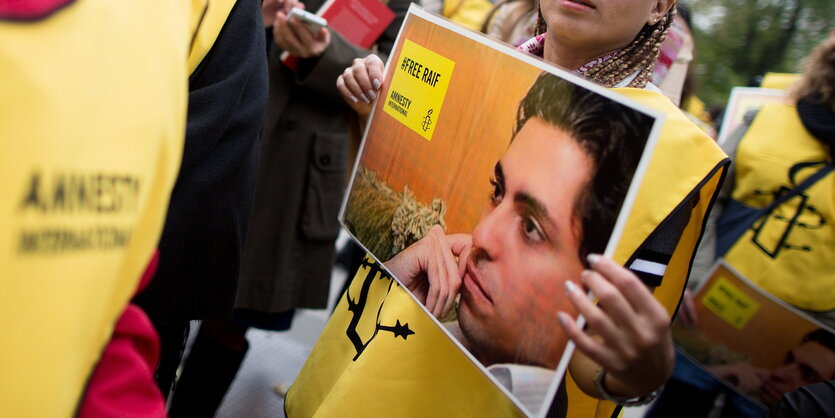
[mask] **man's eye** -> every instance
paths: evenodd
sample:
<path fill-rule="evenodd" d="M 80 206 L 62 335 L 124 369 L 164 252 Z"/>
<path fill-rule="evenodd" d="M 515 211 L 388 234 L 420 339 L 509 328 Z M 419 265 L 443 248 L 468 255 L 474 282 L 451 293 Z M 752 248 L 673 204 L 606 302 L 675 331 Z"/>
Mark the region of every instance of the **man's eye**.
<path fill-rule="evenodd" d="M 524 216 L 522 220 L 522 229 L 525 239 L 529 242 L 541 242 L 543 239 L 543 234 L 538 224 L 534 218 L 528 216 Z"/>
<path fill-rule="evenodd" d="M 492 186 L 492 190 L 490 194 L 490 199 L 493 204 L 496 205 L 502 201 L 504 194 L 503 186 L 499 182 L 494 179 L 490 179 L 490 183 Z"/>

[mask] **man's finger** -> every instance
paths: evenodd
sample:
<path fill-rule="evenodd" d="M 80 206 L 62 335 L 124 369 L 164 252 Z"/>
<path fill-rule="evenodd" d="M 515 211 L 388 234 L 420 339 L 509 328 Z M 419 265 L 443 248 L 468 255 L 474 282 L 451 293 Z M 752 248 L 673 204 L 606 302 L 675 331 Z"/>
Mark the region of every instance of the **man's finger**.
<path fill-rule="evenodd" d="M 446 270 L 446 282 L 445 291 L 442 295 L 444 300 L 443 301 L 441 316 L 445 316 L 453 307 L 455 298 L 460 287 L 461 279 L 460 269 L 446 236 L 442 233 L 439 233 L 439 241 L 443 247 L 441 249 L 444 256 L 442 260 L 445 264 Z"/>
<path fill-rule="evenodd" d="M 427 292 L 426 307 L 434 316 L 438 317 L 436 306 L 439 302 L 440 284 L 442 280 L 443 270 L 443 264 L 440 260 L 440 252 L 436 234 L 430 232 L 426 237 L 426 244 L 430 246 L 430 250 L 428 253 L 429 260 L 426 260 L 427 268 L 428 290 Z"/>
<path fill-rule="evenodd" d="M 446 235 L 447 240 L 452 251 L 453 255 L 458 256 L 462 254 L 462 252 L 467 251 L 472 245 L 472 235 L 468 234 L 459 233 L 457 234 L 452 234 Z"/>

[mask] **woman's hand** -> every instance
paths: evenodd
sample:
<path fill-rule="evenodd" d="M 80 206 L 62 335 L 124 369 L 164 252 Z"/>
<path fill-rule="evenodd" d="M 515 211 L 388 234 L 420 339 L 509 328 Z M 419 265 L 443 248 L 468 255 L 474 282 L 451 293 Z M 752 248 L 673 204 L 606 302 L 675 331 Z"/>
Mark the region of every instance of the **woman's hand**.
<path fill-rule="evenodd" d="M 659 388 L 671 375 L 674 364 L 674 353 L 670 330 L 670 320 L 665 309 L 654 298 L 648 289 L 632 272 L 608 259 L 592 254 L 589 259 L 592 269 L 584 272 L 581 279 L 599 301 L 596 305 L 579 289 L 572 282 L 566 282 L 570 300 L 587 321 L 588 327 L 586 331 L 581 330 L 566 313 L 559 313 L 562 327 L 581 353 L 606 370 L 604 386 L 611 395 L 626 397 L 639 397 Z"/>
<path fill-rule="evenodd" d="M 291 55 L 300 58 L 307 58 L 318 57 L 323 53 L 330 43 L 331 37 L 329 30 L 323 27 L 314 35 L 305 27 L 303 23 L 296 19 L 288 19 L 287 14 L 285 10 L 289 10 L 286 5 L 282 10 L 277 11 L 273 26 L 273 34 L 275 43 Z M 304 8 L 304 4 L 294 1 L 292 7 Z"/>
<path fill-rule="evenodd" d="M 437 318 L 443 318 L 451 309 L 460 288 L 472 244 L 472 236 L 465 234 L 446 235 L 440 226 L 434 225 L 426 236 L 384 263 L 385 268 L 401 281 L 426 307 Z"/>
<path fill-rule="evenodd" d="M 383 80 L 384 62 L 377 56 L 372 54 L 364 58 L 355 59 L 352 66 L 346 69 L 337 79 L 337 88 L 349 106 L 363 118 L 368 116 L 371 112 L 373 100 L 377 98 Z"/>

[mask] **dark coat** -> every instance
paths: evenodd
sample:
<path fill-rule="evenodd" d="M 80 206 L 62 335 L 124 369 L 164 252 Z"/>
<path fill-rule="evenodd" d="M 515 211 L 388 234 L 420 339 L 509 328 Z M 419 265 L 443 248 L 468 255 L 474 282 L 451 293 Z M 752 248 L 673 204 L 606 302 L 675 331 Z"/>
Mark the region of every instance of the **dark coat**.
<path fill-rule="evenodd" d="M 256 198 L 242 266 L 236 307 L 271 313 L 298 308 L 324 308 L 327 302 L 330 278 L 334 257 L 334 243 L 340 228 L 337 217 L 347 180 L 349 136 L 348 124 L 351 111 L 336 90 L 336 79 L 355 59 L 367 56 L 372 51 L 352 45 L 332 31 L 331 43 L 320 57 L 302 60 L 296 73 L 279 62 L 280 49 L 269 39 L 269 62 L 270 92 L 261 143 L 262 156 L 258 175 Z M 378 52 L 384 60 L 392 47 L 410 2 L 403 0 L 391 0 L 387 5 L 397 16 L 377 41 Z M 315 11 L 322 5 L 322 0 L 309 0 L 304 2 L 307 10 Z"/>
<path fill-rule="evenodd" d="M 212 48 L 190 77 L 186 137 L 181 168 L 173 190 L 159 247 L 160 255 L 157 273 L 148 288 L 135 300 L 147 312 L 155 324 L 181 322 L 186 320 L 230 317 L 233 308 L 241 255 L 253 200 L 258 160 L 258 141 L 267 95 L 267 80 L 264 34 L 259 0 L 239 0 L 231 11 Z"/>

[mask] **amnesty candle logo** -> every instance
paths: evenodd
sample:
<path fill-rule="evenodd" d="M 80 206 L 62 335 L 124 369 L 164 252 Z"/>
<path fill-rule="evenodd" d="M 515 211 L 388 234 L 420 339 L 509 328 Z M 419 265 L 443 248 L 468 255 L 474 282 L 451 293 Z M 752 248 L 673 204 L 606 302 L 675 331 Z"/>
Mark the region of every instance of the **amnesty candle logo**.
<path fill-rule="evenodd" d="M 404 43 L 398 61 L 392 62 L 392 66 L 396 65 L 389 89 L 383 107 L 384 111 L 428 140 L 431 140 L 455 64 L 450 60 L 407 39 Z"/>
<path fill-rule="evenodd" d="M 405 340 L 415 332 L 409 328 L 408 323 L 401 324 L 401 320 L 397 319 L 395 325 L 385 325 L 381 323 L 380 314 L 385 303 L 385 297 L 380 302 L 374 311 L 375 306 L 368 306 L 369 295 L 375 280 L 388 281 L 386 288 L 386 296 L 396 283 L 380 266 L 367 256 L 362 263 L 360 271 L 367 269 L 359 295 L 351 295 L 350 288 L 345 291 L 348 309 L 352 316 L 345 333 L 357 352 L 352 360 L 356 361 L 380 331 L 393 333 L 394 338 L 401 337 Z M 366 322 L 373 317 L 374 323 L 372 334 L 365 341 L 360 333 L 361 320 Z"/>

